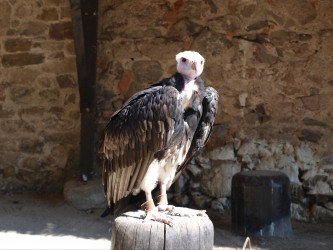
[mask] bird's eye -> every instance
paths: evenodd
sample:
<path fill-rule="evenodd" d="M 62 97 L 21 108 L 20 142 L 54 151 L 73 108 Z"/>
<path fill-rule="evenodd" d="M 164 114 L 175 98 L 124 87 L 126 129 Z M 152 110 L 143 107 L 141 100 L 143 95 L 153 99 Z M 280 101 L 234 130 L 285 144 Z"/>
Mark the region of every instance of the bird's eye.
<path fill-rule="evenodd" d="M 186 62 L 187 60 L 187 59 L 182 57 L 181 60 L 182 62 Z"/>
<path fill-rule="evenodd" d="M 203 63 L 203 61 L 201 61 L 201 66 Z"/>

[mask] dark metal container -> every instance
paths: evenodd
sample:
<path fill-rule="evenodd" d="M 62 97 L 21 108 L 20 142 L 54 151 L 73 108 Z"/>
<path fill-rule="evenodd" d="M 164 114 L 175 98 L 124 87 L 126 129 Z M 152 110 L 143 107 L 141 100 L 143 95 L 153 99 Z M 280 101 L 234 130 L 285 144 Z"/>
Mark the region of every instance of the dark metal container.
<path fill-rule="evenodd" d="M 291 235 L 292 231 L 290 215 L 290 184 L 288 176 L 281 172 L 277 171 L 268 171 L 258 170 L 256 171 L 246 171 L 235 174 L 232 179 L 232 193 L 231 197 L 232 215 L 232 227 L 234 231 L 241 235 L 248 236 L 277 237 L 287 237 Z"/>

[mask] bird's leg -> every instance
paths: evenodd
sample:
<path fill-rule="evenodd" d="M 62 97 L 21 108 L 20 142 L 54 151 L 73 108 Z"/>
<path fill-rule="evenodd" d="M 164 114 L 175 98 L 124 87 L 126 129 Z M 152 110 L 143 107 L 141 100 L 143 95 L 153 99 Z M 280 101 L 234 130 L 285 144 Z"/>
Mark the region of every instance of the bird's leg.
<path fill-rule="evenodd" d="M 177 207 L 170 205 L 168 205 L 168 203 L 166 191 L 166 184 L 161 183 L 160 186 L 160 190 L 161 194 L 158 197 L 158 207 L 157 205 L 158 211 L 167 211 L 167 214 L 173 216 L 191 217 L 198 216 L 207 216 L 205 210 L 198 210 L 190 209 L 179 207 L 175 208 Z"/>
<path fill-rule="evenodd" d="M 155 206 L 154 202 L 152 198 L 151 192 L 145 192 L 146 198 L 146 202 L 141 205 L 141 207 L 146 213 L 146 214 L 151 211 L 155 210 L 156 207 Z"/>
<path fill-rule="evenodd" d="M 158 206 L 157 206 L 159 211 L 171 211 L 176 207 L 172 205 L 168 205 L 167 195 L 166 190 L 166 183 L 161 182 L 160 187 L 160 195 L 156 198 L 158 198 Z"/>
<path fill-rule="evenodd" d="M 146 202 L 141 205 L 141 207 L 145 210 L 146 214 L 144 221 L 147 221 L 152 220 L 162 222 L 166 224 L 172 225 L 172 218 L 169 216 L 165 214 L 159 213 L 157 206 L 156 208 L 152 197 L 151 192 L 145 192 L 146 198 Z"/>

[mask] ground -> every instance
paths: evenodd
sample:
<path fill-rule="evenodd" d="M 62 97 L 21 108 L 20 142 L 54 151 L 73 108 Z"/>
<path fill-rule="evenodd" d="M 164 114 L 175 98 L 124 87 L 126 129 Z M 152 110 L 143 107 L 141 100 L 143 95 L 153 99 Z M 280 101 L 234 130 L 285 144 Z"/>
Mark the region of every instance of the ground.
<path fill-rule="evenodd" d="M 39 196 L 28 194 L 9 194 L 0 196 L 0 249 L 110 249 L 111 229 L 111 222 L 110 218 L 100 218 L 101 210 L 79 211 L 65 203 L 61 197 Z M 333 249 L 333 224 L 313 224 L 309 223 L 293 222 L 293 235 L 289 238 L 250 238 L 252 249 L 320 249 Z M 246 238 L 235 234 L 231 230 L 230 215 L 226 214 L 209 213 L 210 219 L 213 221 L 215 230 L 214 237 L 214 249 L 241 249 Z"/>

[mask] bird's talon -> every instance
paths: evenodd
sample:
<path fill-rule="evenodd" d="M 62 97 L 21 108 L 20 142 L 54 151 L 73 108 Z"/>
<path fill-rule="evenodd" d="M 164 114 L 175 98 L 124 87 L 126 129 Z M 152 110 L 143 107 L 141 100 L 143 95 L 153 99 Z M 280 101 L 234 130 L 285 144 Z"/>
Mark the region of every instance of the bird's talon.
<path fill-rule="evenodd" d="M 166 204 L 160 204 L 156 207 L 158 207 L 158 211 L 166 211 L 170 212 L 174 210 L 175 208 L 175 206 Z"/>
<path fill-rule="evenodd" d="M 166 214 L 173 216 L 188 217 L 192 218 L 193 217 L 200 216 L 202 217 L 207 216 L 206 211 L 207 210 L 190 210 L 182 208 L 176 208 Z"/>
<path fill-rule="evenodd" d="M 161 213 L 156 209 L 147 212 L 146 218 L 142 221 L 154 220 L 153 221 L 161 222 L 165 224 L 172 225 L 172 222 L 173 218 L 167 214 Z"/>

